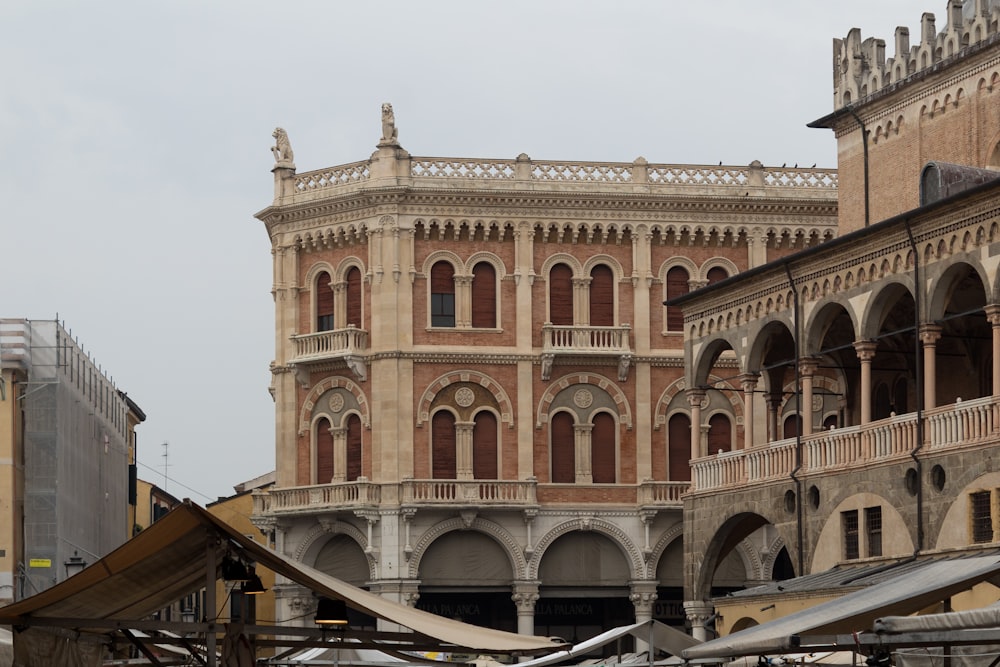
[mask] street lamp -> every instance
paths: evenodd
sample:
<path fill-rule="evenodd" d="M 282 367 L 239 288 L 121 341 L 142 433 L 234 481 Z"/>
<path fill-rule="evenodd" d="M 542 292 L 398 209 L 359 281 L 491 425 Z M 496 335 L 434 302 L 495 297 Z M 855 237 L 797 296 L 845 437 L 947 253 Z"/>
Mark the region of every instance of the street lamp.
<path fill-rule="evenodd" d="M 75 550 L 73 555 L 64 563 L 66 571 L 67 578 L 70 578 L 80 572 L 87 567 L 87 563 L 83 558 L 79 556 L 77 551 Z"/>

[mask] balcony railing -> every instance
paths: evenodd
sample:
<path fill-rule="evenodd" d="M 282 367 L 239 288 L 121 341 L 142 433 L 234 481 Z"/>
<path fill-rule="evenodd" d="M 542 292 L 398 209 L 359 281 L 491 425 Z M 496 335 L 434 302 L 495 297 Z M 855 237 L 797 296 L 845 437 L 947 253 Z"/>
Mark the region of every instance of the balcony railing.
<path fill-rule="evenodd" d="M 481 506 L 502 506 L 525 507 L 537 505 L 536 490 L 536 481 L 464 480 L 411 480 L 401 482 L 401 501 L 403 505 L 444 505 L 467 504 Z"/>
<path fill-rule="evenodd" d="M 295 355 L 291 361 L 295 363 L 301 363 L 326 360 L 366 352 L 368 345 L 368 332 L 351 325 L 346 328 L 307 334 L 294 335 L 291 337 L 295 344 Z"/>
<path fill-rule="evenodd" d="M 638 488 L 637 501 L 640 506 L 647 507 L 679 507 L 683 505 L 682 498 L 683 494 L 687 493 L 691 485 L 687 482 L 665 482 L 643 481 Z"/>
<path fill-rule="evenodd" d="M 802 474 L 816 474 L 903 459 L 918 447 L 917 413 L 910 413 L 881 420 L 865 425 L 824 431 L 802 437 Z M 726 452 L 692 461 L 692 487 L 696 492 L 787 478 L 795 467 L 795 439 L 786 439 L 750 449 Z M 924 412 L 925 424 L 923 436 L 924 446 L 932 450 L 953 449 L 977 445 L 992 440 L 1000 445 L 1000 397 L 991 396 L 940 407 Z"/>
<path fill-rule="evenodd" d="M 542 328 L 543 337 L 542 346 L 542 378 L 547 381 L 551 374 L 551 368 L 555 357 L 560 355 L 575 356 L 617 356 L 619 360 L 619 381 L 626 381 L 632 355 L 630 340 L 631 327 L 627 324 L 617 327 L 553 325 L 546 322 Z"/>
<path fill-rule="evenodd" d="M 339 509 L 362 508 L 377 506 L 381 500 L 381 486 L 362 478 L 356 481 L 310 486 L 274 488 L 267 493 L 253 495 L 253 515 L 273 513 L 307 513 L 335 507 Z"/>

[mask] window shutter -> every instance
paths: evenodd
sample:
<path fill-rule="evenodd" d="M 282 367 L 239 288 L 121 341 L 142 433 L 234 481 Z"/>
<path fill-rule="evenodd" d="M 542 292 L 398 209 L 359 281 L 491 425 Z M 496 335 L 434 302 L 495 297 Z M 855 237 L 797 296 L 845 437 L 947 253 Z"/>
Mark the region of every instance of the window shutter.
<path fill-rule="evenodd" d="M 476 417 L 473 432 L 473 473 L 475 479 L 488 479 L 493 480 L 498 479 L 497 422 L 495 415 L 489 412 L 480 412 Z"/>
<path fill-rule="evenodd" d="M 331 483 L 334 473 L 334 453 L 333 436 L 330 431 L 331 425 L 327 419 L 321 418 L 316 425 L 316 446 L 317 476 L 316 483 L 321 484 L 327 484 Z"/>
<path fill-rule="evenodd" d="M 347 420 L 346 447 L 346 481 L 356 481 L 362 474 L 362 433 L 361 422 L 357 415 L 350 415 Z"/>
<path fill-rule="evenodd" d="M 496 328 L 496 273 L 494 267 L 486 262 L 477 263 L 473 270 L 472 297 L 472 326 L 476 328 Z"/>
<path fill-rule="evenodd" d="M 591 273 L 590 296 L 590 326 L 614 326 L 614 276 L 612 270 L 603 264 L 595 267 Z"/>
<path fill-rule="evenodd" d="M 707 281 L 709 285 L 717 283 L 729 277 L 729 275 L 727 271 L 721 267 L 712 267 L 707 274 Z"/>
<path fill-rule="evenodd" d="M 549 276 L 549 321 L 554 325 L 573 325 L 573 301 L 572 270 L 566 264 L 557 264 L 551 270 Z"/>
<path fill-rule="evenodd" d="M 688 293 L 689 289 L 688 281 L 689 277 L 687 270 L 681 267 L 673 267 L 667 273 L 666 279 L 667 299 L 678 297 Z M 667 306 L 667 331 L 683 331 L 683 312 L 677 307 Z"/>
<path fill-rule="evenodd" d="M 669 475 L 670 481 L 690 481 L 691 477 L 690 473 L 691 431 L 689 415 L 679 413 L 670 418 L 668 426 L 668 441 Z"/>
<path fill-rule="evenodd" d="M 592 478 L 594 483 L 613 484 L 616 480 L 616 426 L 615 419 L 607 413 L 599 413 L 594 417 L 591 444 L 591 454 Z"/>
<path fill-rule="evenodd" d="M 720 414 L 715 414 L 709 420 L 708 445 L 708 454 L 715 454 L 721 451 L 727 452 L 731 450 L 732 446 L 732 438 L 731 423 L 727 416 Z"/>
<path fill-rule="evenodd" d="M 550 423 L 552 483 L 575 483 L 575 459 L 573 421 L 572 416 L 564 412 L 560 412 L 553 416 Z"/>
<path fill-rule="evenodd" d="M 334 294 L 330 284 L 331 280 L 328 272 L 320 272 L 316 279 L 314 284 L 316 291 L 316 331 L 327 331 L 334 329 Z"/>
<path fill-rule="evenodd" d="M 350 269 L 347 274 L 346 305 L 346 324 L 362 328 L 362 310 L 361 273 L 356 267 Z"/>
<path fill-rule="evenodd" d="M 456 446 L 455 417 L 450 413 L 443 410 L 435 413 L 432 422 L 432 479 L 448 479 L 452 480 L 457 477 L 456 468 Z"/>
<path fill-rule="evenodd" d="M 454 294 L 455 289 L 454 278 L 454 269 L 450 263 L 442 261 L 434 264 L 431 273 L 431 292 L 439 294 Z"/>

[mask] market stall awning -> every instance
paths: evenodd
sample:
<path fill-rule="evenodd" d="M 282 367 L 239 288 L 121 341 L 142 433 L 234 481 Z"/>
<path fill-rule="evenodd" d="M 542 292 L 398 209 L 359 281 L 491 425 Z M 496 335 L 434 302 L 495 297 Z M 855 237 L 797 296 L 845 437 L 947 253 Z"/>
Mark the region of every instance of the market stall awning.
<path fill-rule="evenodd" d="M 100 634 L 123 627 L 139 627 L 134 622 L 147 618 L 181 598 L 214 583 L 223 557 L 230 553 L 262 565 L 321 596 L 343 600 L 349 607 L 401 626 L 440 643 L 476 652 L 535 654 L 548 653 L 567 646 L 563 640 L 517 634 L 471 625 L 405 606 L 353 586 L 282 555 L 250 539 L 191 501 L 186 501 L 126 543 L 72 578 L 29 598 L 0 608 L 0 624 L 36 628 L 71 628 L 76 632 Z"/>
<path fill-rule="evenodd" d="M 682 655 L 689 660 L 794 652 L 799 649 L 806 635 L 826 635 L 869 630 L 877 617 L 888 614 L 901 615 L 912 614 L 1000 573 L 1000 556 L 994 554 L 989 556 L 972 556 L 930 560 L 919 567 L 910 569 L 904 574 L 787 616 L 684 650 Z"/>

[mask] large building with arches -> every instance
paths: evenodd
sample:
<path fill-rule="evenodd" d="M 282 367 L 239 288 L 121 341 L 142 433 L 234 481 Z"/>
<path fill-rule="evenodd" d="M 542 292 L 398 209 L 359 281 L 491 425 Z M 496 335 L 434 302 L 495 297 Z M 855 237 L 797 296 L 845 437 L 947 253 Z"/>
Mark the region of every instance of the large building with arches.
<path fill-rule="evenodd" d="M 385 109 L 382 139 L 370 159 L 299 174 L 286 133 L 275 131 L 274 204 L 257 214 L 272 241 L 276 346 L 271 389 L 276 405 L 276 485 L 255 498 L 255 518 L 284 553 L 385 596 L 451 617 L 519 632 L 583 639 L 611 627 L 652 617 L 683 628 L 683 495 L 690 485 L 691 410 L 684 371 L 683 314 L 663 301 L 820 244 L 835 236 L 837 203 L 836 174 L 831 170 L 655 164 L 539 161 L 528 158 L 485 160 L 413 157 L 401 147 L 390 107 Z M 722 389 L 705 393 L 698 431 L 713 451 L 734 451 L 747 436 L 733 357 L 717 359 L 710 374 Z M 775 564 L 766 551 L 777 534 L 762 530 L 759 540 L 745 540 L 719 570 L 720 591 L 771 578 Z M 313 601 L 307 591 L 278 582 L 278 619 L 307 619 Z"/>
<path fill-rule="evenodd" d="M 843 582 L 860 580 L 859 571 L 923 558 L 960 555 L 996 549 L 1000 536 L 1000 205 L 1000 6 L 997 2 L 952 0 L 947 6 L 947 27 L 936 32 L 934 14 L 922 15 L 920 43 L 911 47 L 907 28 L 896 29 L 894 57 L 886 58 L 883 40 L 862 38 L 858 29 L 834 43 L 835 111 L 811 125 L 832 130 L 838 142 L 840 219 L 839 237 L 668 302 L 684 312 L 687 394 L 694 409 L 720 387 L 718 364 L 727 358 L 734 362 L 725 380 L 742 382 L 741 406 L 748 419 L 741 448 L 715 453 L 698 437 L 692 439 L 692 486 L 685 498 L 685 602 L 692 618 L 712 619 L 719 634 L 768 621 L 805 605 L 802 589 L 784 603 L 741 594 L 738 601 L 719 600 L 714 591 L 717 568 L 742 541 L 765 528 L 773 534 L 797 576 L 856 568 Z M 988 583 L 963 602 L 951 600 L 937 610 L 997 601 L 1000 593 Z M 819 597 L 851 590 L 827 578 Z M 781 595 L 775 586 L 762 588 L 761 595 Z"/>

